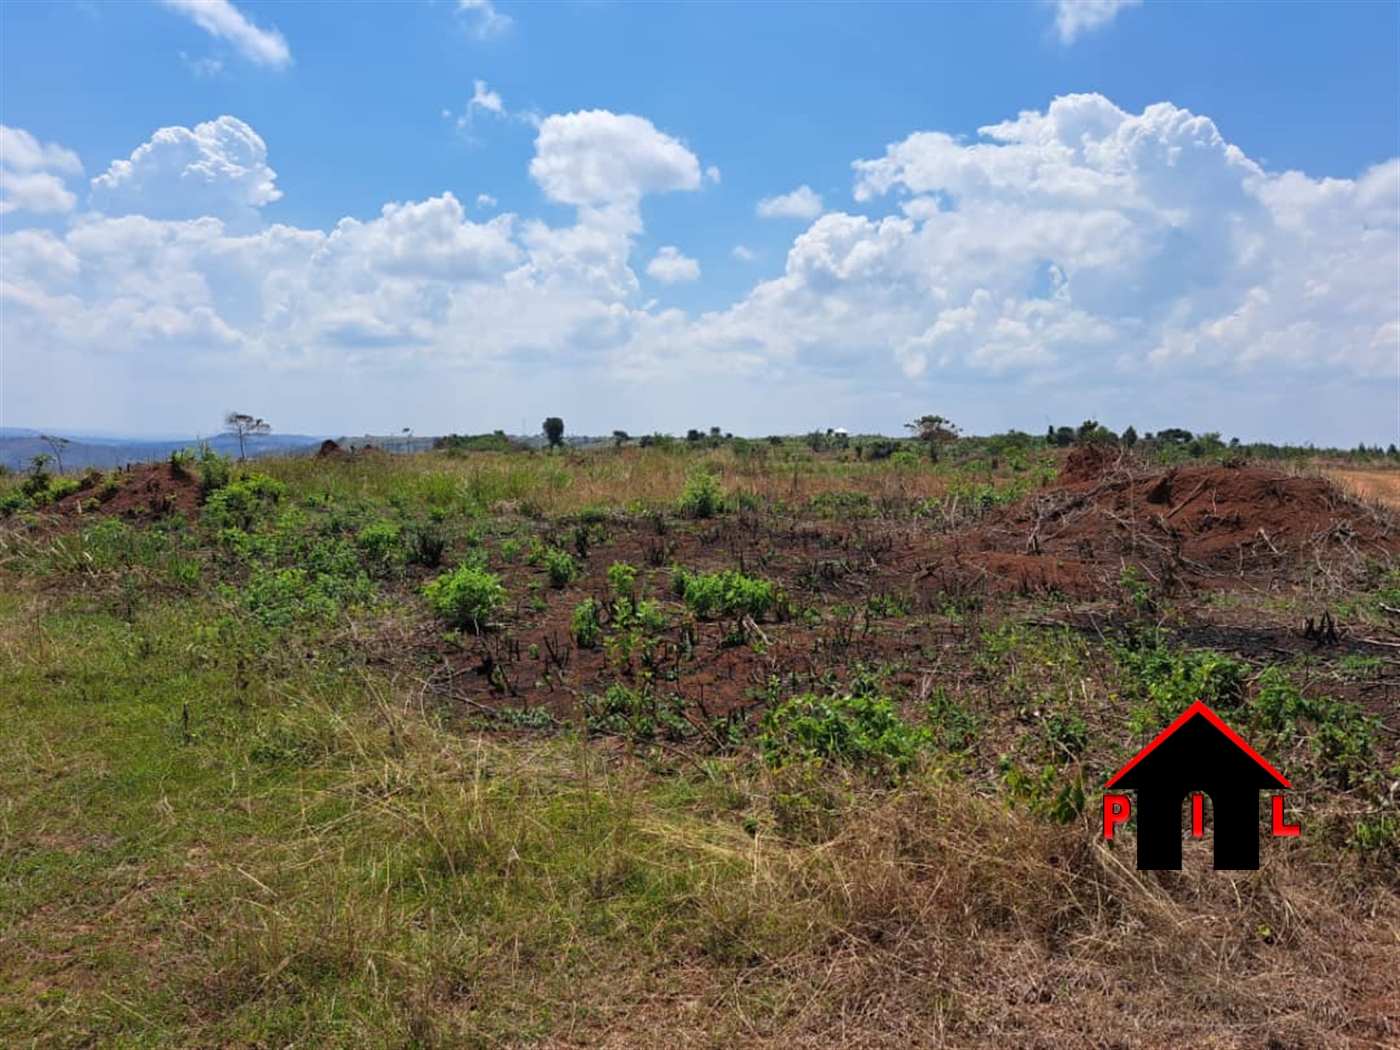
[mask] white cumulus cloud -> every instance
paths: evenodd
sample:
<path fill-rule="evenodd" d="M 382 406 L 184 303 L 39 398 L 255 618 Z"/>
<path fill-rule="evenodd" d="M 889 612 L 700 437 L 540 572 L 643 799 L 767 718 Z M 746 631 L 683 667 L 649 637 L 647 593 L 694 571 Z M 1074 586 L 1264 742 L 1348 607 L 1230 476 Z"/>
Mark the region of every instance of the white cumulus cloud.
<path fill-rule="evenodd" d="M 780 218 L 813 219 L 822 213 L 823 205 L 822 197 L 805 184 L 787 194 L 764 198 L 757 203 L 756 211 L 759 216 L 765 218 Z"/>
<path fill-rule="evenodd" d="M 666 283 L 680 283 L 698 280 L 701 273 L 699 262 L 681 253 L 679 249 L 673 246 L 663 246 L 647 266 L 647 274 L 654 279 Z"/>
<path fill-rule="evenodd" d="M 230 44 L 247 59 L 255 63 L 279 67 L 291 64 L 291 51 L 285 39 L 276 29 L 264 29 L 255 25 L 228 0 L 163 0 L 164 5 L 188 18 L 207 33 Z"/>
<path fill-rule="evenodd" d="M 76 195 L 67 189 L 64 176 L 82 174 L 82 163 L 73 151 L 52 143 L 41 144 L 33 135 L 23 129 L 0 125 L 0 215 L 22 210 L 37 214 L 60 214 L 72 211 L 77 205 Z"/>
<path fill-rule="evenodd" d="M 241 224 L 258 221 L 258 209 L 282 197 L 275 185 L 276 174 L 267 164 L 267 149 L 263 139 L 244 122 L 231 116 L 223 116 L 190 129 L 178 126 L 161 128 L 126 160 L 114 160 L 106 173 L 92 180 L 92 202 L 98 210 L 111 215 L 138 213 L 155 218 L 178 219 L 210 216 Z"/>
<path fill-rule="evenodd" d="M 732 250 L 731 255 L 738 261 L 747 263 L 753 261 L 756 256 L 753 250 L 744 245 L 740 244 L 735 246 Z"/>
<path fill-rule="evenodd" d="M 677 139 L 657 129 L 648 119 L 633 115 L 593 110 L 547 117 L 540 125 L 529 173 L 553 201 L 583 207 L 636 203 L 645 194 L 698 189 L 702 178 L 698 158 Z"/>
<path fill-rule="evenodd" d="M 1065 44 L 1073 43 L 1083 33 L 1102 28 L 1111 23 L 1123 9 L 1140 5 L 1141 0 L 1055 0 L 1055 23 L 1061 42 Z"/>
<path fill-rule="evenodd" d="M 94 182 L 94 211 L 77 211 L 58 229 L 9 221 L 0 244 L 0 340 L 5 348 L 0 413 L 50 426 L 76 414 L 91 426 L 209 425 L 231 400 L 304 429 L 345 432 L 392 404 L 412 404 L 425 429 L 461 429 L 463 404 L 474 405 L 470 426 L 515 428 L 526 402 L 563 413 L 579 431 L 608 432 L 624 415 L 632 428 L 676 431 L 701 403 L 724 407 L 718 423 L 737 432 L 803 431 L 838 416 L 850 428 L 897 432 L 903 420 L 937 410 L 974 432 L 1096 417 L 1117 428 L 1174 426 L 1291 440 L 1391 441 L 1400 322 L 1400 158 L 1340 177 L 1268 169 L 1228 142 L 1208 118 L 1163 101 L 1133 113 L 1098 95 L 1067 95 L 960 139 L 939 128 L 914 129 L 875 155 L 852 161 L 853 208 L 817 214 L 790 240 L 780 272 L 696 313 L 648 300 L 644 279 L 695 279 L 699 266 L 673 245 L 639 259 L 644 195 L 701 188 L 704 170 L 691 150 L 644 119 L 594 111 L 543 119 L 530 171 L 549 199 L 577 209 L 566 225 L 509 213 L 474 222 L 453 194 L 390 202 L 371 220 L 345 219 L 326 230 L 260 222 L 257 210 L 277 196 L 262 139 L 231 116 L 194 129 L 166 129 Z M 68 151 L 5 132 L 6 170 L 60 174 L 80 170 Z"/>

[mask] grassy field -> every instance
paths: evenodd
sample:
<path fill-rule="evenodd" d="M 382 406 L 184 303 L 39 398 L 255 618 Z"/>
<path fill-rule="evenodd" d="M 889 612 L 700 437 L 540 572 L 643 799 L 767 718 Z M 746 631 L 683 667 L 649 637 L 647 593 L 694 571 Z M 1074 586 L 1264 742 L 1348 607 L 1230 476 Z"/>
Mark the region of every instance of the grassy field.
<path fill-rule="evenodd" d="M 69 484 L 0 480 L 0 877 L 0 1043 L 17 1046 L 1379 1047 L 1400 1045 L 1399 534 L 1385 512 L 1327 495 L 1346 534 L 1309 547 L 1269 525 L 1256 568 L 1209 570 L 1187 556 L 1171 576 L 1145 533 L 1111 550 L 1105 537 L 1077 570 L 1094 594 L 964 573 L 1020 509 L 1062 498 L 1056 453 L 872 462 L 786 445 L 734 449 L 292 458 L 241 466 L 196 458 Z M 1213 872 L 1209 838 L 1186 843 L 1183 871 L 1135 871 L 1131 833 L 1105 844 L 1097 805 L 1105 778 L 1194 699 L 1205 699 L 1295 782 L 1288 806 L 1306 829 L 1301 839 L 1265 839 L 1260 871 Z M 1314 645 L 1301 628 L 1324 611 L 1342 627 L 1337 640 Z"/>

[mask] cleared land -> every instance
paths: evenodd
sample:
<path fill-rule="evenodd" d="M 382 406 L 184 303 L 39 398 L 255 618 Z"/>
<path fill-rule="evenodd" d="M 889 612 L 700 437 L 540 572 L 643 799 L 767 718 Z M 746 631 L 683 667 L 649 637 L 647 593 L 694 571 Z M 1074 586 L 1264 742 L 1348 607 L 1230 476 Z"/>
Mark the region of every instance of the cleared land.
<path fill-rule="evenodd" d="M 1313 472 L 1190 462 L 1168 471 L 1107 449 L 872 463 L 787 445 L 573 454 L 325 455 L 232 468 L 215 461 L 160 464 L 102 477 L 0 522 L 0 1042 L 28 1045 L 1383 1047 L 1400 1041 L 1400 718 L 1400 530 L 1389 513 Z M 1259 872 L 1212 872 L 1208 840 L 1188 842 L 1183 872 L 1136 872 L 1130 832 L 1105 845 L 1096 808 L 1103 781 L 1190 702 L 1202 697 L 1291 778 L 1303 838 L 1266 841 Z"/>

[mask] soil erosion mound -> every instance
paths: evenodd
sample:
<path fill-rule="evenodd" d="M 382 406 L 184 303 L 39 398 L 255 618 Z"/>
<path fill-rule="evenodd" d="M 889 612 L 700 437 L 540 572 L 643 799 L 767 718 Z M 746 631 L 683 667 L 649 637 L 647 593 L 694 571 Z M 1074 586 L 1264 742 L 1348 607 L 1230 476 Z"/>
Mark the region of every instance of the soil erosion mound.
<path fill-rule="evenodd" d="M 1088 446 L 1072 452 L 1058 481 L 941 542 L 938 561 L 926 571 L 946 588 L 1089 598 L 1117 592 L 1121 571 L 1130 564 L 1140 570 L 1143 581 L 1198 589 L 1267 586 L 1277 580 L 1295 580 L 1307 573 L 1345 573 L 1363 570 L 1368 561 L 1388 562 L 1400 553 L 1400 528 L 1391 516 L 1355 498 L 1326 478 L 1242 465 L 1183 466 L 1166 470 L 1138 465 L 1116 448 Z"/>
<path fill-rule="evenodd" d="M 199 479 L 194 472 L 168 462 L 136 465 L 104 475 L 95 471 L 82 477 L 78 491 L 57 502 L 53 508 L 66 517 L 97 515 L 135 520 L 154 520 L 178 513 L 193 521 L 198 516 L 200 501 Z"/>

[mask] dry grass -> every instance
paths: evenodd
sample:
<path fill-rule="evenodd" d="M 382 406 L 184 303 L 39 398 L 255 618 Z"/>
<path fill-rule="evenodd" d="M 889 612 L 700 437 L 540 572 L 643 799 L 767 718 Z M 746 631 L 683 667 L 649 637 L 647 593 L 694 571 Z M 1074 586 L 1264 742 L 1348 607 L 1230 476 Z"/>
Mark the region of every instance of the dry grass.
<path fill-rule="evenodd" d="M 353 457 L 347 461 L 304 458 L 261 461 L 257 466 L 302 489 L 327 491 L 338 497 L 383 500 L 395 494 L 446 508 L 474 507 L 485 512 L 525 509 L 549 517 L 603 507 L 672 507 L 681 496 L 688 478 L 700 471 L 713 471 L 730 497 L 751 496 L 763 504 L 804 505 L 815 496 L 835 492 L 860 492 L 874 500 L 917 501 L 942 496 L 948 491 L 950 474 L 927 460 L 914 465 L 863 464 L 848 453 L 841 458 L 761 451 L 744 457 L 724 448 L 703 453 L 635 449 L 619 454 L 608 452 L 511 454 L 479 453 L 456 457 L 439 454 L 392 458 L 392 469 L 386 469 L 383 456 Z"/>
<path fill-rule="evenodd" d="M 1400 468 L 1381 468 L 1363 469 L 1335 466 L 1324 466 L 1321 472 L 1348 491 L 1365 500 L 1381 504 L 1393 510 L 1400 511 Z"/>

